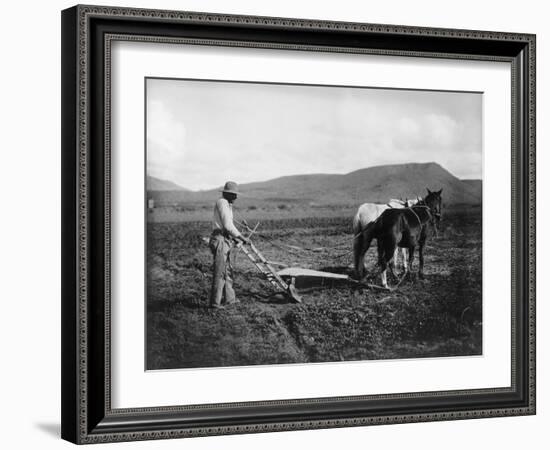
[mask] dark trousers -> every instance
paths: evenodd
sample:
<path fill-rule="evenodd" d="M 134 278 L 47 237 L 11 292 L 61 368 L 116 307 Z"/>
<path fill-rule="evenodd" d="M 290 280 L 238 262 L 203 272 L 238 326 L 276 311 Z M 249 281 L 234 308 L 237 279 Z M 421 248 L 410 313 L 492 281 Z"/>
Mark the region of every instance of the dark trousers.
<path fill-rule="evenodd" d="M 223 234 L 214 232 L 209 240 L 209 246 L 212 252 L 214 260 L 212 269 L 213 275 L 210 297 L 210 305 L 220 306 L 222 302 L 222 298 L 225 297 L 225 303 L 229 304 L 237 302 L 233 288 L 233 273 L 231 258 L 232 241 L 228 238 L 224 237 Z"/>

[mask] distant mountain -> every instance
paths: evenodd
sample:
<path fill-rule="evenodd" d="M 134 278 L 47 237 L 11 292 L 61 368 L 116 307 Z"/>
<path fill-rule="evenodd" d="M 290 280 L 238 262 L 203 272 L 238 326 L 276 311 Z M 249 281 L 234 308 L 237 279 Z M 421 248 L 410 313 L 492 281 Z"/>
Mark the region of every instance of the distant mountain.
<path fill-rule="evenodd" d="M 188 190 L 170 181 L 157 178 L 151 176 L 147 176 L 147 190 L 150 191 L 188 191 Z"/>
<path fill-rule="evenodd" d="M 460 180 L 438 164 L 433 163 L 413 163 L 379 166 L 362 169 L 346 174 L 319 174 L 286 176 L 262 182 L 257 182 L 239 185 L 243 194 L 242 199 L 248 203 L 256 201 L 297 202 L 306 202 L 320 205 L 343 204 L 356 204 L 364 202 L 375 202 L 384 203 L 393 198 L 414 198 L 418 196 L 424 197 L 427 193 L 426 188 L 433 190 L 443 189 L 442 195 L 444 203 L 453 204 L 481 204 L 480 180 Z M 160 193 L 156 196 L 158 200 L 172 203 L 187 202 L 209 202 L 220 196 L 219 189 L 209 191 Z"/>

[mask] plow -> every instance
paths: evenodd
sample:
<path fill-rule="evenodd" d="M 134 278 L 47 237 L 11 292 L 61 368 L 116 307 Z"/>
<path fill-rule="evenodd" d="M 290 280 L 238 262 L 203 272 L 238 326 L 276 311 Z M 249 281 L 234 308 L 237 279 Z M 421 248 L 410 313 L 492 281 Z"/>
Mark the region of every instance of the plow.
<path fill-rule="evenodd" d="M 284 292 L 288 298 L 297 303 L 301 303 L 301 297 L 299 296 L 295 286 L 295 277 L 291 277 L 289 282 L 285 281 L 282 274 L 276 271 L 271 264 L 259 251 L 254 244 L 251 243 L 247 245 L 240 242 L 235 246 L 243 251 L 243 252 L 259 271 L 276 290 Z"/>
<path fill-rule="evenodd" d="M 396 289 L 403 280 L 405 276 L 402 276 L 394 287 L 390 288 L 367 283 L 355 279 L 345 274 L 335 273 L 298 267 L 287 267 L 283 264 L 273 262 L 268 260 L 250 240 L 252 236 L 256 233 L 259 225 L 258 222 L 254 228 L 250 228 L 244 220 L 240 225 L 247 229 L 249 233 L 247 237 L 249 241 L 248 245 L 239 241 L 235 247 L 241 250 L 261 274 L 274 288 L 278 292 L 282 293 L 290 300 L 296 303 L 301 303 L 302 300 L 296 288 L 296 279 L 300 277 L 317 278 L 337 280 L 345 281 L 359 286 L 387 291 L 392 291 Z M 275 270 L 274 265 L 285 266 L 282 270 Z M 319 251 L 319 249 L 313 249 L 310 251 Z"/>

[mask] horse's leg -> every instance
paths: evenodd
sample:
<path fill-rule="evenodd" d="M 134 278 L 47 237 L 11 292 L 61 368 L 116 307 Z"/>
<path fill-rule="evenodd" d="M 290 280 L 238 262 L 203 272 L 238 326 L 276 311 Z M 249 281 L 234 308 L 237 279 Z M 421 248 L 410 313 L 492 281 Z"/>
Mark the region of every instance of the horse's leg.
<path fill-rule="evenodd" d="M 383 287 L 387 289 L 389 289 L 387 282 L 387 271 L 388 270 L 384 269 L 381 272 L 381 282 Z"/>
<path fill-rule="evenodd" d="M 396 247 L 393 253 L 392 259 L 390 261 L 389 265 L 393 276 L 396 276 L 397 271 L 399 267 L 399 257 L 398 259 L 399 252 L 397 247 Z"/>
<path fill-rule="evenodd" d="M 419 277 L 420 279 L 424 279 L 423 266 L 424 268 L 424 242 L 420 242 L 422 243 L 419 243 Z"/>
<path fill-rule="evenodd" d="M 389 267 L 391 274 L 395 277 L 394 267 L 393 259 L 396 252 L 396 240 L 395 236 L 391 235 L 378 240 L 379 266 L 380 266 L 381 274 L 382 286 L 388 289 L 387 278 L 387 268 Z"/>
<path fill-rule="evenodd" d="M 385 253 L 384 239 L 378 237 L 378 264 L 380 272 L 381 278 L 381 283 L 384 288 L 388 288 L 387 279 L 387 259 Z"/>
<path fill-rule="evenodd" d="M 364 261 L 363 242 L 363 232 L 357 232 L 354 237 L 353 247 L 354 259 L 354 267 L 356 276 L 359 280 L 363 278 L 364 274 Z"/>
<path fill-rule="evenodd" d="M 409 274 L 412 274 L 412 266 L 414 259 L 414 255 L 415 247 L 414 245 L 410 245 L 408 249 L 408 268 Z"/>
<path fill-rule="evenodd" d="M 397 278 L 395 264 L 393 257 L 390 259 L 387 265 L 387 266 L 389 269 L 391 275 L 395 278 Z"/>
<path fill-rule="evenodd" d="M 360 281 L 365 275 L 365 256 L 370 246 L 371 242 L 373 238 L 373 227 L 370 223 L 362 232 L 358 240 L 358 246 L 355 261 L 355 268 L 357 277 Z"/>
<path fill-rule="evenodd" d="M 392 269 L 392 275 L 396 276 L 396 273 L 393 269 L 399 269 L 399 249 L 398 244 L 401 240 L 402 239 L 402 235 L 401 233 L 397 233 L 397 235 L 392 236 L 391 243 L 392 248 L 393 246 L 393 250 L 392 254 L 393 256 L 390 267 L 392 268 Z M 404 259 L 403 261 L 403 267 L 407 266 L 406 265 L 406 263 Z"/>
<path fill-rule="evenodd" d="M 408 253 L 407 248 L 404 247 L 400 249 L 402 250 L 403 268 L 404 273 L 405 275 L 408 271 L 408 263 L 407 265 Z"/>
<path fill-rule="evenodd" d="M 389 266 L 391 275 L 396 279 L 397 279 L 396 273 L 394 269 L 395 269 L 395 260 L 398 254 L 397 239 L 393 235 L 386 240 L 385 245 L 384 253 Z"/>

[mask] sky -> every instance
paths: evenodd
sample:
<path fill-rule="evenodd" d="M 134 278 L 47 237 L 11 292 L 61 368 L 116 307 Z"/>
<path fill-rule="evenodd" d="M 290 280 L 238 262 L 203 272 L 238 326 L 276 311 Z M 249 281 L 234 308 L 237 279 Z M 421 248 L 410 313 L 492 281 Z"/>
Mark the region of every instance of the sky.
<path fill-rule="evenodd" d="M 364 88 L 185 80 L 148 79 L 146 85 L 146 113 L 147 175 L 174 182 L 185 188 L 196 190 L 217 188 L 229 180 L 244 183 L 267 180 L 286 175 L 321 173 L 346 173 L 372 166 L 413 162 L 436 162 L 459 178 L 482 178 L 482 93 L 428 91 Z"/>

